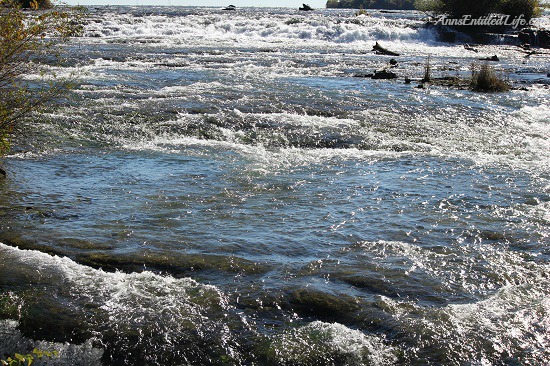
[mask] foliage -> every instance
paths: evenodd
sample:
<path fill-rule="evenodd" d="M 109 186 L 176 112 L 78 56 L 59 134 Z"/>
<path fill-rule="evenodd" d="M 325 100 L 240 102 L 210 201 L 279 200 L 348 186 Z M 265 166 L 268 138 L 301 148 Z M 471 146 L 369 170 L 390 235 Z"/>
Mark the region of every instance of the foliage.
<path fill-rule="evenodd" d="M 32 353 L 26 354 L 20 354 L 16 353 L 12 356 L 11 356 L 6 359 L 0 359 L 0 365 L 5 366 L 30 366 L 34 361 L 39 360 L 46 358 L 53 358 L 59 355 L 57 351 L 51 351 L 53 352 L 46 351 L 42 351 L 35 348 Z"/>
<path fill-rule="evenodd" d="M 430 11 L 447 14 L 452 17 L 461 17 L 468 14 L 474 18 L 484 16 L 491 13 L 500 13 L 516 17 L 522 15 L 526 20 L 530 20 L 534 16 L 538 14 L 539 0 L 416 0 L 414 4 L 417 10 Z"/>
<path fill-rule="evenodd" d="M 357 16 L 368 15 L 367 11 L 361 6 L 360 7 L 358 11 L 357 11 L 355 15 Z"/>
<path fill-rule="evenodd" d="M 416 0 L 414 4 L 414 5 L 417 10 L 424 11 L 428 12 L 429 11 L 440 13 L 444 12 L 443 7 L 443 2 L 440 0 Z"/>
<path fill-rule="evenodd" d="M 472 65 L 472 72 L 471 87 L 474 91 L 487 92 L 501 92 L 510 90 L 510 85 L 503 79 L 498 77 L 495 72 L 493 68 L 486 62 L 480 66 Z"/>
<path fill-rule="evenodd" d="M 509 15 L 516 18 L 522 15 L 528 21 L 532 18 L 540 14 L 539 0 L 502 0 L 499 6 L 499 12 L 503 14 Z"/>
<path fill-rule="evenodd" d="M 495 11 L 497 8 L 501 0 L 418 0 L 414 3 L 418 10 L 433 11 L 447 14 L 452 17 L 460 17 L 464 15 L 470 15 L 475 18 L 483 16 Z"/>
<path fill-rule="evenodd" d="M 51 9 L 53 6 L 50 0 L 17 0 L 16 3 L 23 8 L 32 9 Z"/>
<path fill-rule="evenodd" d="M 414 6 L 414 0 L 328 0 L 326 4 L 326 8 L 332 8 L 369 9 L 396 9 L 411 10 L 415 9 Z"/>
<path fill-rule="evenodd" d="M 26 1 L 0 0 L 0 150 L 0 156 L 8 150 L 11 136 L 16 130 L 21 119 L 59 96 L 69 85 L 68 81 L 57 78 L 53 75 L 45 74 L 43 65 L 46 60 L 51 63 L 60 60 L 60 51 L 55 46 L 73 36 L 77 35 L 82 28 L 80 22 L 83 12 L 72 8 L 61 10 L 55 9 L 30 12 L 22 11 L 21 4 Z M 45 82 L 33 84 L 25 78 L 28 74 L 42 74 Z M 43 1 L 30 1 L 31 7 L 38 8 Z"/>

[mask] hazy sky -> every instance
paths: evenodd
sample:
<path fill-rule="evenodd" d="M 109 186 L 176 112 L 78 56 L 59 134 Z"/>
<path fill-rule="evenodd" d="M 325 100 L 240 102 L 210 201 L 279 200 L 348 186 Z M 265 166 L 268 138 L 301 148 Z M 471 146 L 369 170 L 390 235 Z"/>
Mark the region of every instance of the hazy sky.
<path fill-rule="evenodd" d="M 326 0 L 258 0 L 176 0 L 91 0 L 66 0 L 63 2 L 73 5 L 171 5 L 194 6 L 218 6 L 222 7 L 232 4 L 238 7 L 252 6 L 261 7 L 286 7 L 295 8 L 300 7 L 302 3 L 306 3 L 315 8 L 324 8 L 326 4 Z"/>

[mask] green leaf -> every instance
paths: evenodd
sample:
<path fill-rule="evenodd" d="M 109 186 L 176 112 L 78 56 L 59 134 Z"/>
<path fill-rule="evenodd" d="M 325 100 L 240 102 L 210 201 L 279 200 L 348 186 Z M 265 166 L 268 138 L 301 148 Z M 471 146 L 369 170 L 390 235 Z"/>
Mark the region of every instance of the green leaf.
<path fill-rule="evenodd" d="M 26 357 L 20 354 L 16 353 L 14 354 L 16 355 L 14 355 L 17 360 L 21 362 L 25 362 L 26 361 Z"/>
<path fill-rule="evenodd" d="M 38 358 L 42 358 L 44 356 L 44 352 L 35 348 L 32 353 L 36 355 Z"/>

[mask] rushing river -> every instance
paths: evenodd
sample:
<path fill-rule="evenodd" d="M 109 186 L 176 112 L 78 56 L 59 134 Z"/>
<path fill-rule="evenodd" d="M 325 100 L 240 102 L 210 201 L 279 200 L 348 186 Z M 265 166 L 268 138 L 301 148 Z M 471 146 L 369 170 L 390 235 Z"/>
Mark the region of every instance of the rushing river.
<path fill-rule="evenodd" d="M 209 8 L 105 7 L 91 9 L 84 35 L 65 47 L 69 62 L 51 67 L 60 76 L 78 75 L 78 83 L 62 106 L 33 117 L 10 155 L 1 160 L 8 178 L 0 180 L 0 319 L 0 354 L 40 349 L 61 351 L 54 364 L 81 365 L 540 365 L 550 363 L 550 107 L 549 56 L 543 53 L 528 57 L 513 46 L 480 46 L 477 54 L 461 46 L 437 42 L 436 34 L 423 27 L 422 13 L 373 13 L 359 18 L 351 11 L 328 10 L 303 13 L 290 9 L 246 9 L 230 12 Z M 429 57 L 434 76 L 469 76 L 472 61 L 495 54 L 502 60 L 493 65 L 517 87 L 508 93 L 486 94 L 442 86 L 416 87 Z M 375 42 L 401 54 L 394 70 L 401 78 L 389 81 L 356 76 L 389 66 L 390 57 L 370 52 Z"/>

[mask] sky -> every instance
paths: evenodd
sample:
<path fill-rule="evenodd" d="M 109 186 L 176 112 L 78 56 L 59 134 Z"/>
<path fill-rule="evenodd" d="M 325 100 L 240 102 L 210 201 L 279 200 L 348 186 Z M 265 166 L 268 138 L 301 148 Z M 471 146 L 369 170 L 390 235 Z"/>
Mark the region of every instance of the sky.
<path fill-rule="evenodd" d="M 65 0 L 64 2 L 71 5 L 170 5 L 193 6 L 215 6 L 223 7 L 231 4 L 240 7 L 254 6 L 255 7 L 283 7 L 298 8 L 304 3 L 308 4 L 314 8 L 325 8 L 326 0 L 242 0 L 155 0 L 73 0 Z"/>

